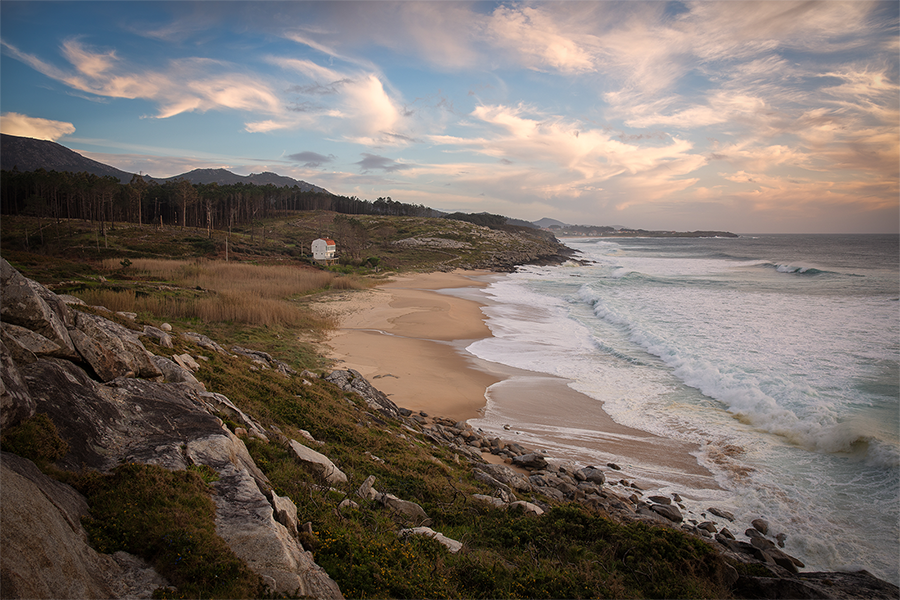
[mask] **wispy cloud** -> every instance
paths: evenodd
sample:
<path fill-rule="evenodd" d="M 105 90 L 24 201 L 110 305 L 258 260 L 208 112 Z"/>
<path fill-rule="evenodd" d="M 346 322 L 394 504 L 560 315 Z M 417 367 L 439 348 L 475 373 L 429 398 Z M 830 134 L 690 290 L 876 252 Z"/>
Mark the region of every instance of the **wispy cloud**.
<path fill-rule="evenodd" d="M 300 97 L 334 96 L 334 100 L 325 105 L 301 102 L 304 110 L 299 112 L 308 113 L 303 124 L 341 135 L 347 140 L 366 145 L 395 145 L 408 143 L 411 138 L 404 122 L 406 116 L 399 102 L 390 96 L 377 73 L 362 71 L 342 71 L 329 67 L 322 66 L 310 60 L 279 57 L 268 57 L 269 62 L 303 77 L 303 81 L 295 83 L 288 89 Z M 272 130 L 280 123 L 282 128 L 296 127 L 300 122 L 296 116 L 284 114 L 279 121 L 272 121 Z M 315 116 L 323 119 L 317 126 L 312 122 Z M 254 123 L 248 130 L 261 130 Z"/>
<path fill-rule="evenodd" d="M 23 114 L 11 112 L 0 114 L 0 131 L 4 134 L 52 141 L 56 141 L 62 137 L 76 132 L 75 126 L 71 123 L 27 116 Z"/>
<path fill-rule="evenodd" d="M 159 70 L 143 69 L 132 63 L 119 59 L 113 50 L 92 50 L 76 39 L 68 39 L 62 45 L 62 54 L 75 70 L 61 69 L 33 55 L 21 51 L 9 44 L 3 43 L 4 49 L 12 56 L 51 78 L 59 81 L 79 91 L 103 97 L 152 100 L 160 106 L 156 118 L 166 118 L 187 112 L 227 109 L 268 113 L 282 113 L 283 107 L 280 100 L 261 79 L 239 72 L 225 62 L 203 58 L 189 58 L 170 61 L 164 68 Z"/>

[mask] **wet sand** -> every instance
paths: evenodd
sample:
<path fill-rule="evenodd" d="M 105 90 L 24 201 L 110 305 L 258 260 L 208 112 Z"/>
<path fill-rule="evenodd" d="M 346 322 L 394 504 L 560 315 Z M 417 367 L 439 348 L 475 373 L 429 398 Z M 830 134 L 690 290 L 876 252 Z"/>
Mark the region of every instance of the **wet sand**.
<path fill-rule="evenodd" d="M 617 424 L 603 411 L 601 403 L 567 386 L 567 380 L 517 369 L 478 359 L 464 351 L 468 344 L 491 335 L 479 302 L 437 290 L 485 287 L 496 274 L 474 271 L 403 275 L 370 291 L 348 293 L 316 304 L 315 308 L 335 315 L 341 324 L 328 341 L 338 368 L 354 368 L 401 407 L 459 421 L 470 420 L 472 425 L 528 447 L 545 448 L 550 456 L 584 464 L 586 460 L 585 448 L 623 467 L 622 477 L 632 477 L 652 487 L 672 482 L 696 489 L 718 488 L 709 471 L 698 464 L 694 455 L 698 447 Z M 514 425 L 507 429 L 504 420 Z"/>

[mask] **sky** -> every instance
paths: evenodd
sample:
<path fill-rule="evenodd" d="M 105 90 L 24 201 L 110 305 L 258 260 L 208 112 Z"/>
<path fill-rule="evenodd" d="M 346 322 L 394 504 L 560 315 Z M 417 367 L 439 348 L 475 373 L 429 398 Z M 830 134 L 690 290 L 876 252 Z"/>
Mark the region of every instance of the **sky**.
<path fill-rule="evenodd" d="M 242 175 L 269 171 L 318 185 L 338 194 L 374 200 L 380 197 L 452 211 L 497 213 L 529 221 L 547 217 L 573 224 L 614 225 L 657 230 L 725 230 L 740 233 L 895 233 L 900 231 L 900 33 L 899 2 L 716 2 L 570 1 L 536 2 L 363 1 L 297 2 L 22 2 L 0 1 L 0 131 L 54 141 L 93 159 L 129 171 L 167 178 L 198 168 L 224 168 Z"/>

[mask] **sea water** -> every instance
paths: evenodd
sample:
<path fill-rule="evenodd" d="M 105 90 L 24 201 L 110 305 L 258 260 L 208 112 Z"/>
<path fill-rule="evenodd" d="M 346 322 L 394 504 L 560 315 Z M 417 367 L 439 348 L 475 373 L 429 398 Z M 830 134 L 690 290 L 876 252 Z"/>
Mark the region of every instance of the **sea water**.
<path fill-rule="evenodd" d="M 719 489 L 684 490 L 684 482 L 667 482 L 664 474 L 642 473 L 662 492 L 678 491 L 692 500 L 687 508 L 698 512 L 713 504 L 737 514 L 736 527 L 760 516 L 788 535 L 786 551 L 804 561 L 808 570 L 865 570 L 898 584 L 900 465 L 900 283 L 898 235 L 747 235 L 736 238 L 677 238 L 565 239 L 580 261 L 552 267 L 526 267 L 493 281 L 484 291 L 486 322 L 494 335 L 466 348 L 475 357 L 535 373 L 561 377 L 623 425 L 697 445 L 696 459 L 713 473 Z M 497 403 L 488 389 L 485 416 L 472 424 L 503 435 L 505 428 L 528 431 L 527 442 L 548 448 L 552 457 L 605 464 L 609 455 L 589 447 L 591 424 L 587 414 L 570 414 L 548 397 L 543 417 L 517 410 L 514 400 Z"/>

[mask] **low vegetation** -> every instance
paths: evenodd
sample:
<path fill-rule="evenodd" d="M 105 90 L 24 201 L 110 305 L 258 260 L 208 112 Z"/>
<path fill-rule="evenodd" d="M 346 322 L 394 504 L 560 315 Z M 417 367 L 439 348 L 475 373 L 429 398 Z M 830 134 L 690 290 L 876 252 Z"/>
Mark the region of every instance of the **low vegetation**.
<path fill-rule="evenodd" d="M 156 597 L 189 598 L 257 598 L 265 589 L 260 578 L 246 567 L 215 532 L 215 506 L 210 496 L 210 489 L 202 474 L 193 470 L 169 471 L 156 465 L 124 464 L 106 476 L 88 472 L 65 478 L 86 496 L 91 508 L 91 516 L 83 520 L 91 543 L 98 551 L 109 553 L 125 551 L 142 557 L 152 564 L 174 587 L 157 591 Z"/>

